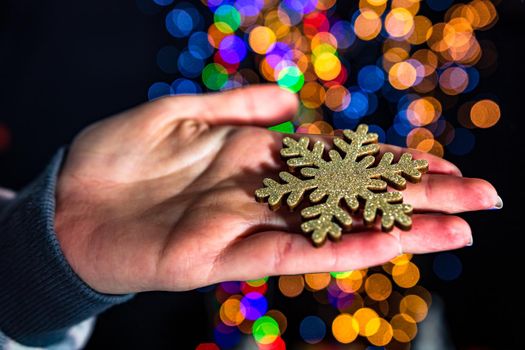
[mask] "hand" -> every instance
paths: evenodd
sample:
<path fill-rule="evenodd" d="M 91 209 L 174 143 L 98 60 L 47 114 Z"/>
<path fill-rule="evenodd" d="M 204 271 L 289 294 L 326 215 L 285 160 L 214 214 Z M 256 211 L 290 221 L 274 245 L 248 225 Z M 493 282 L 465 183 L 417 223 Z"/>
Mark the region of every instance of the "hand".
<path fill-rule="evenodd" d="M 411 231 L 403 232 L 396 229 L 388 235 L 378 228 L 365 230 L 358 225 L 338 243 L 327 242 L 322 248 L 314 248 L 308 238 L 299 231 L 300 217 L 298 212 L 291 215 L 283 211 L 274 212 L 254 200 L 254 191 L 261 186 L 263 177 L 275 177 L 283 165 L 278 157 L 283 135 L 250 125 L 273 125 L 284 121 L 297 111 L 296 96 L 271 86 L 258 86 L 217 94 L 162 98 L 93 125 L 82 132 L 72 145 L 57 184 L 56 232 L 65 256 L 76 273 L 95 290 L 106 293 L 123 293 L 153 290 L 187 290 L 227 280 L 246 280 L 271 275 L 350 270 L 384 263 L 402 253 L 424 253 L 463 247 L 473 240 L 468 224 L 459 217 L 439 214 L 493 208 L 498 199 L 495 189 L 484 180 L 464 178 L 453 164 L 433 156 L 413 151 L 414 157 L 430 161 L 430 171 L 421 184 L 409 185 L 404 194 L 406 202 L 413 204 L 416 210 Z M 391 146 L 382 146 L 382 150 L 398 154 L 405 150 Z"/>

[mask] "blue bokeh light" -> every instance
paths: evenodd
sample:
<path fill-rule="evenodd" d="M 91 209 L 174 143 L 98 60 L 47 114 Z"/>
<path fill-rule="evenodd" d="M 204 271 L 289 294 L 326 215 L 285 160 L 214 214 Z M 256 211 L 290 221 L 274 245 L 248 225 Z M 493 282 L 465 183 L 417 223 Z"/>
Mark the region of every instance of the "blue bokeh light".
<path fill-rule="evenodd" d="M 204 67 L 204 61 L 195 57 L 187 49 L 179 55 L 178 62 L 177 66 L 179 70 L 185 77 L 190 78 L 195 78 L 200 76 L 202 71 Z"/>
<path fill-rule="evenodd" d="M 199 84 L 192 80 L 181 78 L 180 78 L 176 80 L 170 85 L 174 94 L 197 94 L 202 93 L 202 88 Z"/>
<path fill-rule="evenodd" d="M 351 100 L 348 106 L 343 112 L 346 116 L 352 119 L 358 119 L 366 115 L 368 110 L 369 106 L 368 94 L 362 91 L 358 88 L 353 87 L 349 89 Z"/>
<path fill-rule="evenodd" d="M 160 97 L 173 94 L 173 90 L 172 90 L 170 85 L 166 83 L 162 82 L 157 82 L 153 84 L 152 84 L 148 90 L 148 98 L 149 100 L 153 100 Z"/>
<path fill-rule="evenodd" d="M 238 345 L 241 339 L 241 334 L 237 327 L 230 327 L 222 323 L 219 323 L 214 330 L 214 338 L 215 342 L 219 345 L 221 349 L 229 349 L 233 348 Z"/>
<path fill-rule="evenodd" d="M 315 316 L 307 316 L 301 321 L 300 326 L 300 334 L 304 341 L 310 344 L 314 344 L 318 343 L 323 340 L 326 334 L 326 326 L 324 322 L 319 317 Z"/>
<path fill-rule="evenodd" d="M 372 93 L 368 93 L 367 95 L 368 101 L 368 108 L 365 114 L 366 115 L 372 115 L 377 110 L 379 103 L 379 101 L 377 95 Z"/>
<path fill-rule="evenodd" d="M 407 112 L 406 110 L 401 110 L 395 115 L 393 126 L 395 130 L 399 135 L 403 136 L 407 136 L 413 128 L 411 124 L 408 119 Z"/>
<path fill-rule="evenodd" d="M 369 125 L 369 132 L 375 133 L 378 134 L 379 142 L 382 143 L 386 143 L 386 134 L 384 130 L 379 126 L 374 124 L 370 124 L 372 125 Z"/>
<path fill-rule="evenodd" d="M 210 44 L 208 38 L 208 34 L 204 32 L 194 32 L 190 37 L 188 41 L 188 49 L 193 56 L 199 59 L 203 60 L 208 58 L 214 53 L 214 48 Z"/>
<path fill-rule="evenodd" d="M 187 37 L 192 31 L 194 27 L 194 23 L 192 18 L 188 12 L 184 10 L 180 9 L 175 9 L 168 13 L 166 20 L 166 27 L 169 33 L 173 36 L 179 38 Z"/>
<path fill-rule="evenodd" d="M 385 80 L 385 75 L 382 69 L 374 65 L 369 65 L 364 67 L 359 71 L 358 76 L 358 83 L 361 89 L 366 92 L 373 92 L 377 91 L 382 88 Z"/>
<path fill-rule="evenodd" d="M 173 0 L 152 0 L 158 5 L 163 6 L 167 6 L 173 3 Z"/>
<path fill-rule="evenodd" d="M 243 40 L 239 37 L 235 35 L 229 35 L 222 40 L 219 45 L 219 53 L 222 59 L 226 62 L 232 64 L 236 64 L 243 60 L 246 56 L 247 50 L 246 45 Z"/>
<path fill-rule="evenodd" d="M 480 79 L 480 74 L 478 70 L 474 67 L 469 67 L 465 69 L 468 75 L 468 84 L 463 93 L 467 93 L 472 91 L 478 86 Z"/>
<path fill-rule="evenodd" d="M 351 23 L 347 21 L 338 21 L 331 27 L 330 32 L 337 39 L 338 49 L 346 49 L 353 45 L 356 41 L 356 37 Z"/>
<path fill-rule="evenodd" d="M 343 113 L 342 111 L 338 112 L 334 112 L 333 115 L 333 124 L 334 128 L 339 129 L 355 129 L 356 127 L 359 123 L 359 119 L 354 119 L 350 118 Z"/>
<path fill-rule="evenodd" d="M 447 253 L 441 253 L 435 256 L 433 264 L 433 270 L 436 275 L 441 279 L 447 281 L 451 281 L 457 279 L 461 275 L 463 267 L 460 259 L 455 255 L 451 253 L 445 252 Z"/>
<path fill-rule="evenodd" d="M 255 320 L 261 317 L 266 313 L 268 309 L 268 305 L 265 296 L 257 292 L 250 292 L 241 299 L 241 303 L 244 307 L 245 313 L 245 318 L 249 320 Z"/>

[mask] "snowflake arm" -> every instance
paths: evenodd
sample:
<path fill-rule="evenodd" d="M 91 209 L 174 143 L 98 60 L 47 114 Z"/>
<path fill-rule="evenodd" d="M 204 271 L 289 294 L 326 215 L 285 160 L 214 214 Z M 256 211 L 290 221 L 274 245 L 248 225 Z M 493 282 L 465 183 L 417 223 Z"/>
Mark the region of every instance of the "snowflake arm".
<path fill-rule="evenodd" d="M 274 180 L 269 178 L 263 179 L 264 188 L 256 189 L 256 197 L 258 201 L 263 202 L 267 197 L 269 205 L 272 210 L 277 210 L 280 208 L 283 197 L 288 194 L 286 202 L 290 209 L 294 209 L 302 200 L 305 192 L 308 190 L 317 187 L 313 180 L 307 181 L 302 180 L 287 172 L 282 172 L 278 175 L 286 184 L 281 184 Z"/>
<path fill-rule="evenodd" d="M 411 228 L 412 220 L 410 216 L 413 209 L 411 205 L 402 203 L 403 197 L 400 192 L 390 192 L 376 193 L 369 191 L 365 191 L 360 194 L 360 196 L 367 201 L 363 213 L 363 218 L 366 225 L 371 226 L 374 222 L 379 210 L 382 213 L 381 224 L 383 231 L 387 232 L 392 230 L 396 222 L 402 229 L 407 230 Z"/>
<path fill-rule="evenodd" d="M 310 140 L 306 137 L 302 137 L 297 141 L 289 137 L 285 137 L 282 142 L 286 147 L 281 150 L 281 156 L 288 158 L 293 157 L 287 161 L 288 166 L 293 169 L 295 168 L 309 166 L 321 166 L 326 163 L 323 159 L 324 146 L 322 142 L 319 141 L 314 144 L 313 151 L 308 148 Z"/>
<path fill-rule="evenodd" d="M 301 212 L 302 218 L 313 220 L 305 221 L 301 226 L 302 231 L 306 233 L 312 232 L 311 239 L 316 246 L 322 245 L 328 236 L 333 240 L 340 240 L 342 233 L 342 228 L 334 222 L 334 218 L 338 220 L 345 228 L 350 228 L 352 224 L 352 217 L 338 205 L 341 198 L 335 195 L 331 195 L 325 203 L 318 204 L 304 209 Z"/>
<path fill-rule="evenodd" d="M 412 182 L 420 182 L 422 175 L 422 173 L 428 170 L 428 162 L 425 160 L 413 160 L 412 155 L 408 153 L 404 153 L 396 164 L 392 164 L 394 156 L 391 152 L 386 152 L 376 167 L 369 168 L 368 171 L 370 178 L 381 178 L 389 182 L 390 185 L 397 189 L 406 189 L 406 178 Z"/>
<path fill-rule="evenodd" d="M 339 149 L 346 154 L 345 159 L 346 162 L 355 162 L 360 157 L 366 155 L 371 155 L 377 153 L 379 150 L 378 139 L 378 135 L 374 133 L 368 133 L 368 125 L 360 124 L 355 132 L 351 130 L 344 130 L 343 133 L 346 139 L 350 141 L 350 144 L 343 139 L 339 138 L 334 138 L 334 145 Z"/>

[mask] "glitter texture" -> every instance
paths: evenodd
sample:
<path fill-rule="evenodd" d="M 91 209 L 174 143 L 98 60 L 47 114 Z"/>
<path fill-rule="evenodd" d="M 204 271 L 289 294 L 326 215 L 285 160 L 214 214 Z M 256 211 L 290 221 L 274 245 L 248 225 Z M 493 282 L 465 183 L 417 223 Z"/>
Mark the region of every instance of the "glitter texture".
<path fill-rule="evenodd" d="M 389 231 L 396 225 L 402 229 L 407 230 L 411 228 L 412 205 L 403 203 L 401 192 L 387 192 L 388 185 L 400 190 L 406 188 L 406 180 L 417 183 L 428 168 L 427 160 L 413 160 L 411 153 L 403 153 L 397 163 L 393 163 L 394 155 L 388 152 L 383 155 L 378 163 L 374 166 L 380 148 L 378 144 L 378 134 L 368 132 L 368 126 L 361 124 L 356 131 L 344 130 L 344 139 L 336 137 L 333 142 L 337 149 L 328 151 L 329 160 L 323 159 L 324 143 L 316 141 L 312 149 L 308 148 L 310 140 L 303 136 L 297 141 L 289 137 L 283 139 L 284 146 L 280 153 L 282 157 L 288 158 L 287 163 L 291 172 L 282 172 L 278 175 L 284 184 L 269 178 L 263 180 L 265 187 L 255 191 L 257 201 L 267 200 L 271 209 L 278 210 L 283 198 L 287 194 L 286 203 L 291 210 L 299 205 L 307 191 L 314 190 L 309 195 L 309 200 L 313 204 L 300 211 L 304 221 L 301 228 L 304 233 L 310 233 L 314 245 L 321 246 L 328 237 L 335 241 L 341 238 L 343 228 L 350 230 L 353 222 L 350 214 L 358 211 L 361 200 L 363 209 L 362 216 L 367 225 L 373 224 L 379 211 L 382 215 L 381 224 L 383 231 Z M 299 168 L 301 177 L 292 175 Z M 339 206 L 343 200 L 349 210 Z"/>

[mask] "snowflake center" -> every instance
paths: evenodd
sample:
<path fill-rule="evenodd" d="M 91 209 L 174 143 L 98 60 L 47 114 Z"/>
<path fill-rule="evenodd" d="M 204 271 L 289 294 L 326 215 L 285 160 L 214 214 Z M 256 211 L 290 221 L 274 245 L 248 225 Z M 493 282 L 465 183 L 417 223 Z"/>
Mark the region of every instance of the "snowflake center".
<path fill-rule="evenodd" d="M 362 167 L 359 163 L 351 163 L 337 162 L 336 164 L 332 163 L 319 169 L 318 173 L 315 177 L 319 184 L 319 188 L 330 195 L 340 195 L 343 193 L 346 195 L 354 194 L 354 195 L 366 190 L 366 185 L 369 180 L 369 176 L 366 171 L 366 168 Z"/>

